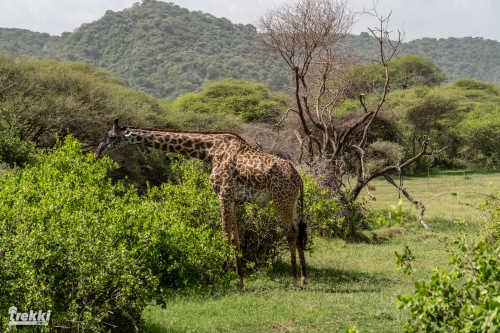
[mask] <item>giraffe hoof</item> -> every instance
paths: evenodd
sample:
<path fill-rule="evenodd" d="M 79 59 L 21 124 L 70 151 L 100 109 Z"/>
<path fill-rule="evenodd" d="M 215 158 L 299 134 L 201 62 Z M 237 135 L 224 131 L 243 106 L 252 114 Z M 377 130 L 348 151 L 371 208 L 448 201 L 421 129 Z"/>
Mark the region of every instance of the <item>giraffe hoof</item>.
<path fill-rule="evenodd" d="M 307 278 L 303 277 L 301 279 L 301 285 L 302 287 L 307 285 Z"/>
<path fill-rule="evenodd" d="M 243 289 L 244 285 L 243 280 L 242 278 L 238 278 L 237 283 L 238 290 L 239 289 Z"/>
<path fill-rule="evenodd" d="M 297 279 L 295 278 L 293 278 L 290 286 L 294 288 L 296 288 L 298 284 L 297 281 Z"/>

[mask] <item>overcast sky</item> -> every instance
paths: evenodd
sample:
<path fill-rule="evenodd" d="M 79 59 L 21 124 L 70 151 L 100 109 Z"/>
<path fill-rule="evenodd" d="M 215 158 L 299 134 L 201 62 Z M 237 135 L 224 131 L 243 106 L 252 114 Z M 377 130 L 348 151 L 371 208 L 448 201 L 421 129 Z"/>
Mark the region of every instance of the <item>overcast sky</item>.
<path fill-rule="evenodd" d="M 426 37 L 440 38 L 469 36 L 486 38 L 500 41 L 500 0 L 379 0 L 377 11 L 387 14 L 392 10 L 392 20 L 391 27 L 395 30 L 404 28 L 406 35 L 405 41 Z M 136 0 L 0 0 L 0 27 L 21 28 L 39 32 L 46 32 L 52 35 L 59 35 L 65 31 L 70 31 L 84 23 L 89 23 L 102 17 L 107 9 L 118 11 L 131 6 Z M 218 17 L 225 17 L 234 23 L 253 24 L 266 10 L 272 3 L 278 4 L 284 0 L 172 0 L 170 1 L 190 10 L 200 10 Z M 358 34 L 373 24 L 367 17 L 357 23 L 351 33 Z M 373 0 L 350 0 L 351 6 L 361 9 L 365 7 L 372 7 Z"/>

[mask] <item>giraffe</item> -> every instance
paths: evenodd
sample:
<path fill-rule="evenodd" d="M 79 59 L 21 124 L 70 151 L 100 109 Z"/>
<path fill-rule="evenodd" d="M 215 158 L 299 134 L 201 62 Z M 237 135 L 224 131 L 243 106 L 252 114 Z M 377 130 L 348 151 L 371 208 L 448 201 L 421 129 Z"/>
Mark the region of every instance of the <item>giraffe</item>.
<path fill-rule="evenodd" d="M 150 147 L 203 160 L 211 163 L 212 171 L 209 180 L 211 186 L 217 195 L 220 203 L 222 226 L 227 242 L 241 252 L 237 226 L 235 206 L 246 202 L 259 203 L 265 203 L 272 200 L 282 221 L 290 250 L 292 274 L 292 285 L 297 286 L 297 271 L 296 254 L 298 250 L 301 270 L 301 286 L 305 285 L 307 281 L 304 247 L 306 236 L 306 224 L 299 220 L 296 210 L 298 197 L 300 193 L 302 212 L 303 183 L 299 174 L 293 166 L 291 162 L 255 149 L 239 136 L 231 132 L 185 131 L 125 126 L 119 126 L 117 117 L 112 127 L 108 130 L 95 152 L 94 157 L 99 157 L 123 144 L 139 144 L 146 149 Z M 237 286 L 243 289 L 243 273 L 240 256 L 235 261 L 236 272 L 238 276 Z"/>

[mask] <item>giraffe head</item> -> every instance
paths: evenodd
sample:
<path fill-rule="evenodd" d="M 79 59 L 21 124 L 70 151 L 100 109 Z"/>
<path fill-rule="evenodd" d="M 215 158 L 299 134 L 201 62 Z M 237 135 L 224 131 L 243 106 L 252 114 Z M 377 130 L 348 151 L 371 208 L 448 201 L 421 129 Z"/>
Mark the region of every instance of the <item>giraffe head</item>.
<path fill-rule="evenodd" d="M 123 143 L 127 142 L 126 141 L 123 134 L 127 127 L 118 125 L 118 118 L 115 118 L 113 126 L 111 129 L 107 130 L 105 135 L 95 152 L 94 155 L 95 158 L 101 157 L 107 152 L 115 149 Z"/>

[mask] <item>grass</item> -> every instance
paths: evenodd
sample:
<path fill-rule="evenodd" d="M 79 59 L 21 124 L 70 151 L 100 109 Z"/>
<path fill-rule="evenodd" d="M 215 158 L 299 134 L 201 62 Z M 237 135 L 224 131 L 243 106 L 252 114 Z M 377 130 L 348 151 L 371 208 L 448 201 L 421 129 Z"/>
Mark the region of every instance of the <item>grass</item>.
<path fill-rule="evenodd" d="M 424 230 L 414 218 L 409 218 L 404 227 L 383 228 L 374 231 L 381 242 L 376 244 L 360 243 L 346 243 L 337 239 L 315 239 L 313 250 L 307 256 L 309 283 L 305 288 L 290 288 L 290 265 L 286 260 L 275 264 L 272 271 L 247 277 L 244 290 L 239 291 L 234 288 L 188 295 L 179 293 L 169 296 L 166 307 L 150 306 L 143 313 L 146 332 L 345 332 L 349 327 L 356 326 L 362 332 L 403 332 L 409 314 L 394 305 L 398 295 L 413 293 L 415 280 L 428 280 L 434 267 L 439 264 L 445 266 L 448 261 L 447 244 L 451 244 L 458 231 L 458 227 L 454 220 L 467 220 L 469 232 L 476 233 L 483 216 L 475 207 L 483 201 L 484 196 L 500 188 L 500 174 L 481 174 L 443 173 L 426 177 L 405 178 L 405 186 L 413 197 L 423 201 L 426 207 L 426 221 L 431 230 Z M 384 209 L 397 202 L 397 190 L 384 181 L 377 180 L 372 183 L 372 192 L 378 199 L 370 203 L 374 209 Z M 415 273 L 409 276 L 394 269 L 394 251 L 401 252 L 408 244 L 416 259 L 414 263 Z M 419 213 L 411 205 L 404 202 L 404 208 L 414 216 Z M 450 193 L 460 193 L 456 197 Z"/>
<path fill-rule="evenodd" d="M 478 173 L 472 174 L 461 171 L 455 172 L 446 172 L 417 177 L 404 177 L 403 185 L 414 199 L 422 201 L 426 207 L 425 220 L 435 224 L 428 226 L 438 231 L 447 232 L 456 228 L 455 220 L 464 220 L 474 225 L 484 220 L 484 216 L 476 209 L 484 200 L 486 196 L 500 190 L 500 173 Z M 365 200 L 369 201 L 373 209 L 386 209 L 391 205 L 397 204 L 398 198 L 398 190 L 383 179 L 376 179 L 370 182 L 372 194 L 376 197 L 376 201 L 369 200 L 368 195 L 364 194 Z M 413 217 L 418 215 L 418 209 L 413 205 L 401 194 L 404 210 L 412 212 Z"/>

